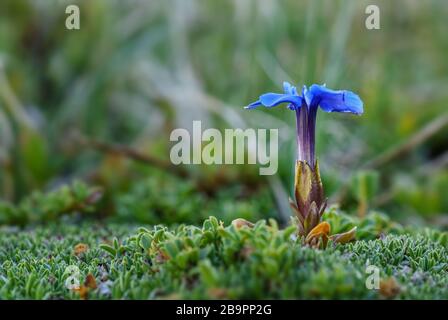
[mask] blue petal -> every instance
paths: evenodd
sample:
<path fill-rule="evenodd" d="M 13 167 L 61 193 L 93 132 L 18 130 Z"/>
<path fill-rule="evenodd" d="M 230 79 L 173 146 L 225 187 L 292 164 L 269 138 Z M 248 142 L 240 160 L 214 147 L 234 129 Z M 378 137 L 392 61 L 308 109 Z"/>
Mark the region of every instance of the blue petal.
<path fill-rule="evenodd" d="M 359 96 L 354 93 L 350 91 L 344 90 L 333 90 L 329 89 L 324 86 L 317 85 L 313 84 L 309 90 L 310 96 L 305 98 L 310 100 L 309 106 L 314 105 L 319 105 L 324 111 L 329 112 L 345 112 L 357 114 L 363 114 L 363 103 Z"/>
<path fill-rule="evenodd" d="M 296 87 L 292 86 L 291 84 L 287 82 L 283 82 L 284 93 L 290 95 L 297 95 L 297 92 Z"/>
<path fill-rule="evenodd" d="M 267 93 L 260 96 L 260 102 L 266 107 L 273 107 L 283 103 L 288 103 L 292 104 L 297 108 L 301 107 L 302 103 L 302 98 L 296 95 L 282 94 L 271 93 Z"/>
<path fill-rule="evenodd" d="M 302 94 L 303 98 L 308 106 L 311 106 L 312 101 L 313 97 L 313 95 L 309 89 L 304 85 L 302 88 Z"/>
<path fill-rule="evenodd" d="M 289 103 L 288 108 L 292 110 L 296 110 L 296 109 L 301 107 L 302 103 L 302 98 L 296 95 L 282 94 L 271 93 L 267 93 L 260 96 L 259 100 L 252 103 L 245 107 L 245 109 L 253 109 L 261 105 L 270 108 L 278 105 L 284 103 Z"/>
<path fill-rule="evenodd" d="M 259 101 L 261 100 L 258 100 L 252 103 L 247 106 L 244 107 L 244 109 L 254 109 L 263 104 Z"/>

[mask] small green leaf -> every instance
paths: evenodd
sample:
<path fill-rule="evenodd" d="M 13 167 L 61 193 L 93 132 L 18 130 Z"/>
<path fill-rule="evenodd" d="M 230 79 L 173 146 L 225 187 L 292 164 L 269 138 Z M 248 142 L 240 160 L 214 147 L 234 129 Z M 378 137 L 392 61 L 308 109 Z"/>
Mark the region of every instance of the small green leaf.
<path fill-rule="evenodd" d="M 143 234 L 140 239 L 139 245 L 145 250 L 148 250 L 151 246 L 152 240 L 150 236 L 146 234 Z"/>
<path fill-rule="evenodd" d="M 112 246 L 105 244 L 100 244 L 99 247 L 103 250 L 104 250 L 110 254 L 111 256 L 115 257 L 117 252 L 117 250 L 115 250 Z"/>

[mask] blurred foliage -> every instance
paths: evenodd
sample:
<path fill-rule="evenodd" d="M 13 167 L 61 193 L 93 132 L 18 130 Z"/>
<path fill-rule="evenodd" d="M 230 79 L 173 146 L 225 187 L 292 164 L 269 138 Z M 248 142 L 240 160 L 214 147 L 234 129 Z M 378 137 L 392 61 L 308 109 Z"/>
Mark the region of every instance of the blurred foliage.
<path fill-rule="evenodd" d="M 91 187 L 80 181 L 76 181 L 70 185 L 63 185 L 50 192 L 44 193 L 36 191 L 23 199 L 16 205 L 6 201 L 0 201 L 0 225 L 5 224 L 25 226 L 26 224 L 53 222 L 62 217 L 71 215 L 83 218 L 109 218 L 109 221 L 134 222 L 150 224 L 171 224 L 188 223 L 199 224 L 209 216 L 205 214 L 214 213 L 220 216 L 222 220 L 228 223 L 237 218 L 242 218 L 254 221 L 276 216 L 275 208 L 272 197 L 268 189 L 260 187 L 256 190 L 248 190 L 244 186 L 236 185 L 220 190 L 215 195 L 211 196 L 198 189 L 191 181 L 181 180 L 168 174 L 152 170 L 151 176 L 134 184 L 130 190 L 115 193 L 112 202 L 112 208 L 100 201 L 103 195 L 103 189 L 96 187 Z"/>
<path fill-rule="evenodd" d="M 378 191 L 378 173 L 374 171 L 358 171 L 354 176 L 351 183 L 352 187 L 352 191 L 356 198 L 359 203 L 358 212 L 361 216 L 365 215 L 365 214 L 368 209 L 368 204 L 371 202 Z"/>
<path fill-rule="evenodd" d="M 266 188 L 253 192 L 248 193 L 242 186 L 227 187 L 211 197 L 201 192 L 190 182 L 184 181 L 165 175 L 159 175 L 159 177 L 152 177 L 135 184 L 131 190 L 125 194 L 116 196 L 116 213 L 119 219 L 126 221 L 134 221 L 147 224 L 200 223 L 211 214 L 215 214 L 228 223 L 237 218 L 242 218 L 254 221 L 264 218 L 276 216 L 272 197 Z"/>
<path fill-rule="evenodd" d="M 174 221 L 172 209 L 178 207 L 181 221 L 188 221 L 186 210 L 197 210 L 198 218 L 210 214 L 199 207 L 215 210 L 228 222 L 232 211 L 250 218 L 249 210 L 256 210 L 255 215 L 271 213 L 252 204 L 235 203 L 232 209 L 214 209 L 215 203 L 222 202 L 221 193 L 233 197 L 238 191 L 219 191 L 209 205 L 201 194 L 193 195 L 187 183 L 164 194 L 157 190 L 158 183 L 133 174 L 134 167 L 123 169 L 116 159 L 81 148 L 70 140 L 71 132 L 79 132 L 101 140 L 121 143 L 167 159 L 169 152 L 169 133 L 175 127 L 188 127 L 192 120 L 203 120 L 205 125 L 213 127 L 258 127 L 279 128 L 281 136 L 279 175 L 287 191 L 291 189 L 294 148 L 294 120 L 289 111 L 278 109 L 268 114 L 262 111 L 248 115 L 240 107 L 252 101 L 262 92 L 280 90 L 282 81 L 287 80 L 298 84 L 325 83 L 332 88 L 347 88 L 359 93 L 365 103 L 365 115 L 359 118 L 319 113 L 317 147 L 327 196 L 339 200 L 343 209 L 364 214 L 370 209 L 380 209 L 404 220 L 416 215 L 428 217 L 447 213 L 446 190 L 446 164 L 438 165 L 447 152 L 447 127 L 403 156 L 394 159 L 364 176 L 363 164 L 408 139 L 430 121 L 446 113 L 448 78 L 446 20 L 448 5 L 444 0 L 410 1 L 378 1 L 381 11 L 381 30 L 367 31 L 364 26 L 366 1 L 345 0 L 283 1 L 171 1 L 111 0 L 80 1 L 4 0 L 0 5 L 0 197 L 17 202 L 34 190 L 50 190 L 60 183 L 80 178 L 99 183 L 106 191 L 107 209 L 117 206 L 118 214 L 141 221 L 162 221 L 157 212 L 162 208 L 168 210 L 163 219 Z M 65 28 L 65 6 L 74 3 L 79 4 L 81 12 L 81 30 L 70 31 Z M 419 169 L 427 165 L 433 169 L 419 175 Z M 195 200 L 187 205 L 183 199 L 188 196 Z M 114 198 L 130 190 L 135 193 Z M 130 213 L 128 206 L 132 205 L 135 212 Z"/>
<path fill-rule="evenodd" d="M 418 213 L 425 216 L 434 217 L 441 213 L 447 213 L 443 210 L 448 207 L 448 198 L 445 193 L 448 191 L 448 172 L 441 172 L 440 174 L 433 177 L 429 180 L 423 177 L 410 177 L 405 174 L 398 176 L 395 183 L 393 191 L 396 195 L 397 202 L 408 212 Z M 448 223 L 445 222 L 445 227 L 447 227 Z"/>
<path fill-rule="evenodd" d="M 95 211 L 95 205 L 102 196 L 102 190 L 90 187 L 80 182 L 76 181 L 71 185 L 65 185 L 56 190 L 46 194 L 36 191 L 24 199 L 16 206 L 10 203 L 4 201 L 0 201 L 0 225 L 5 224 L 19 225 L 23 226 L 27 224 L 48 222 L 56 220 L 64 215 L 73 214 L 88 214 Z"/>

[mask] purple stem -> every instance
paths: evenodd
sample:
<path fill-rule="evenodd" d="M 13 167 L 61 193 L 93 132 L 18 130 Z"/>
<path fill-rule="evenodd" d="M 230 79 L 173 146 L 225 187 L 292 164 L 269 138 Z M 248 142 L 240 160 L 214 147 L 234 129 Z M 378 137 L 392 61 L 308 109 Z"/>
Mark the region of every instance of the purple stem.
<path fill-rule="evenodd" d="M 315 161 L 315 125 L 317 113 L 317 108 L 310 108 L 305 105 L 300 108 L 296 109 L 297 142 L 297 160 L 302 161 L 306 161 L 314 171 Z"/>

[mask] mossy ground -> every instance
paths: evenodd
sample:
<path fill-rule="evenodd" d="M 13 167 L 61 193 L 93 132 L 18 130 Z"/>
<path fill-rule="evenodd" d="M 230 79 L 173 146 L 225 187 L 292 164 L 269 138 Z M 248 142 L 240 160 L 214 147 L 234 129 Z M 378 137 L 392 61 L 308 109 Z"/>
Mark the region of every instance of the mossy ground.
<path fill-rule="evenodd" d="M 262 189 L 242 198 L 237 196 L 242 190 L 229 188 L 226 193 L 216 194 L 212 199 L 198 192 L 186 183 L 168 179 L 158 184 L 154 176 L 137 184 L 126 193 L 116 195 L 114 214 L 101 218 L 101 206 L 98 201 L 100 190 L 79 182 L 67 185 L 48 193 L 34 193 L 16 205 L 0 201 L 0 299 L 111 299 L 226 298 L 286 298 L 433 299 L 448 298 L 448 233 L 432 229 L 402 227 L 383 214 L 374 211 L 362 219 L 343 213 L 334 207 L 328 208 L 322 219 L 329 222 L 332 234 L 346 231 L 357 225 L 357 241 L 344 245 L 329 245 L 324 251 L 305 247 L 295 238 L 296 230 L 293 223 L 279 228 L 275 219 L 260 219 L 274 215 L 272 202 Z M 80 284 L 87 283 L 81 291 L 69 290 L 66 286 L 69 265 L 80 269 Z M 365 283 L 370 273 L 365 272 L 368 265 L 374 265 L 380 269 L 381 290 L 367 289 Z M 253 228 L 245 227 L 238 229 L 231 225 L 231 220 L 242 217 L 257 222 Z M 204 218 L 208 212 L 219 212 L 219 218 Z"/>
<path fill-rule="evenodd" d="M 361 240 L 342 246 L 329 246 L 325 251 L 304 247 L 294 239 L 295 226 L 279 229 L 273 221 L 268 222 L 261 220 L 252 228 L 235 229 L 232 225 L 225 226 L 212 216 L 200 226 L 181 225 L 174 228 L 159 226 L 138 227 L 134 225 L 62 222 L 20 230 L 15 227 L 2 227 L 0 235 L 0 299 L 106 299 L 231 298 L 292 298 L 383 299 L 387 298 L 404 299 L 448 299 L 448 254 L 446 233 L 402 230 L 373 240 Z M 96 288 L 82 293 L 70 290 L 65 287 L 67 277 L 66 268 L 71 265 L 79 267 L 81 274 L 81 284 L 89 273 L 95 278 Z M 381 290 L 367 289 L 365 283 L 367 277 L 366 266 L 372 264 L 380 268 Z M 326 216 L 334 225 L 341 222 L 342 216 L 333 211 L 332 216 Z M 76 252 L 75 246 L 80 243 L 87 244 L 89 249 Z M 373 230 L 372 225 L 367 223 L 364 227 Z"/>

